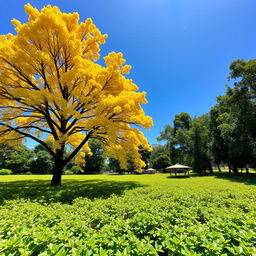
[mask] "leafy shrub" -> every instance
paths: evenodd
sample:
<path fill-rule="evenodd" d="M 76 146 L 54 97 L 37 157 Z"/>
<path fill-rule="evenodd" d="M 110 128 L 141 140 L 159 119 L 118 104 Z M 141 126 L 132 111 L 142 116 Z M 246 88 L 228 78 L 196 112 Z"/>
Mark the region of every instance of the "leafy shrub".
<path fill-rule="evenodd" d="M 8 175 L 12 174 L 12 171 L 8 169 L 1 169 L 0 171 L 0 175 Z"/>
<path fill-rule="evenodd" d="M 20 199 L 7 201 L 1 206 L 0 217 L 0 255 L 120 255 L 124 256 L 161 255 L 209 255 L 213 256 L 228 255 L 256 255 L 256 242 L 255 238 L 256 228 L 256 202 L 255 186 L 250 186 L 241 183 L 209 177 L 185 179 L 166 179 L 167 174 L 131 176 L 102 175 L 101 180 L 105 180 L 106 187 L 99 181 L 95 180 L 95 176 L 75 176 L 79 180 L 86 179 L 90 181 L 85 187 L 83 198 L 77 198 L 68 204 L 57 202 L 47 202 L 41 199 L 35 200 L 28 200 Z M 108 189 L 117 190 L 117 180 L 121 182 L 123 188 L 127 178 L 145 185 L 131 190 L 126 190 L 123 195 L 114 194 L 106 199 L 102 199 Z M 51 192 L 67 197 L 80 190 L 77 183 L 71 183 L 67 176 L 67 181 L 62 188 L 54 188 L 48 191 L 42 186 L 42 191 Z M 99 186 L 99 190 L 94 191 L 95 198 L 91 199 L 86 192 L 90 183 L 92 188 Z M 33 188 L 38 191 L 40 187 L 33 182 Z M 115 187 L 110 183 L 110 179 L 116 180 Z"/>
<path fill-rule="evenodd" d="M 71 170 L 67 170 L 63 172 L 65 173 L 63 174 L 68 175 L 73 175 L 74 174 Z"/>
<path fill-rule="evenodd" d="M 28 175 L 32 175 L 32 172 L 27 172 L 24 174 Z"/>

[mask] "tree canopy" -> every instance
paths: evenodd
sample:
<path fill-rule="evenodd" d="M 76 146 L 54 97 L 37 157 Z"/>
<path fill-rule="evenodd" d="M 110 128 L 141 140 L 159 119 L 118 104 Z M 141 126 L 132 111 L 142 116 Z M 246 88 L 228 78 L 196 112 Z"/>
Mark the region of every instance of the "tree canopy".
<path fill-rule="evenodd" d="M 138 86 L 126 77 L 132 66 L 126 65 L 122 53 L 111 52 L 104 58 L 105 66 L 95 63 L 100 57 L 100 45 L 105 43 L 106 35 L 101 33 L 90 18 L 79 24 L 79 13 L 62 13 L 58 7 L 46 6 L 40 11 L 27 3 L 25 10 L 28 16 L 28 22 L 22 23 L 15 19 L 11 20 L 16 29 L 17 35 L 9 34 L 0 36 L 0 133 L 2 142 L 16 144 L 24 138 L 29 137 L 44 146 L 54 159 L 55 163 L 54 167 L 52 185 L 60 185 L 63 167 L 76 155 L 78 162 L 83 160 L 85 155 L 90 153 L 88 141 L 91 137 L 101 142 L 104 149 L 111 152 L 119 161 L 122 168 L 126 167 L 125 154 L 128 150 L 137 166 L 144 166 L 137 149 L 142 145 L 146 149 L 150 150 L 149 144 L 141 131 L 133 125 L 149 129 L 152 125 L 152 119 L 144 114 L 141 104 L 147 103 L 144 92 L 138 92 Z M 64 152 L 68 144 L 71 149 L 69 155 L 65 157 Z M 52 146 L 46 143 L 50 141 Z"/>

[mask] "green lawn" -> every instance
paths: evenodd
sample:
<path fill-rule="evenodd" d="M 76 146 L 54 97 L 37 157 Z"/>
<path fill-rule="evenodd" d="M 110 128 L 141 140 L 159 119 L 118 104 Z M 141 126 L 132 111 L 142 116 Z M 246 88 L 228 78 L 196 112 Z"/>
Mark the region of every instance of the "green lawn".
<path fill-rule="evenodd" d="M 205 177 L 177 178 L 168 178 L 168 174 L 156 174 L 152 175 L 79 175 L 63 176 L 63 187 L 49 187 L 51 176 L 45 175 L 22 175 L 0 176 L 0 255 L 135 255 L 256 255 L 256 180 L 255 176 L 245 177 L 237 177 L 227 174 L 217 174 Z"/>

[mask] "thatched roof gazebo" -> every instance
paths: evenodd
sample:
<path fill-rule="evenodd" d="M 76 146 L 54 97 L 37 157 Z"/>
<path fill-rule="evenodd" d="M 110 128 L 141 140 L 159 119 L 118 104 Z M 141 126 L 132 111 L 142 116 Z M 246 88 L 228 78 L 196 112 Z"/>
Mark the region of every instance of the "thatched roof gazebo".
<path fill-rule="evenodd" d="M 175 173 L 175 176 L 177 176 L 177 174 L 183 174 L 184 176 L 188 176 L 189 174 L 189 170 L 193 169 L 192 168 L 188 166 L 182 165 L 177 163 L 174 165 L 170 166 L 164 169 L 166 169 L 170 171 L 170 177 L 172 173 Z"/>

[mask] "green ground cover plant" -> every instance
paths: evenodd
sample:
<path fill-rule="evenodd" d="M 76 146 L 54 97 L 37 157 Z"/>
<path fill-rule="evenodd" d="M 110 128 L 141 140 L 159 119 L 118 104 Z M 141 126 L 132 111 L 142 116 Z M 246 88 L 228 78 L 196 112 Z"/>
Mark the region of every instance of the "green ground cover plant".
<path fill-rule="evenodd" d="M 49 187 L 50 176 L 44 175 L 23 175 L 1 176 L 0 181 L 0 255 L 56 255 L 60 256 L 73 255 L 171 255 L 256 255 L 256 194 L 256 177 L 232 177 L 227 174 L 214 175 L 205 177 L 177 178 L 167 178 L 168 174 L 156 174 L 152 175 L 65 175 L 62 187 Z"/>
<path fill-rule="evenodd" d="M 0 175 L 8 175 L 12 174 L 12 171 L 8 169 L 0 169 Z"/>

